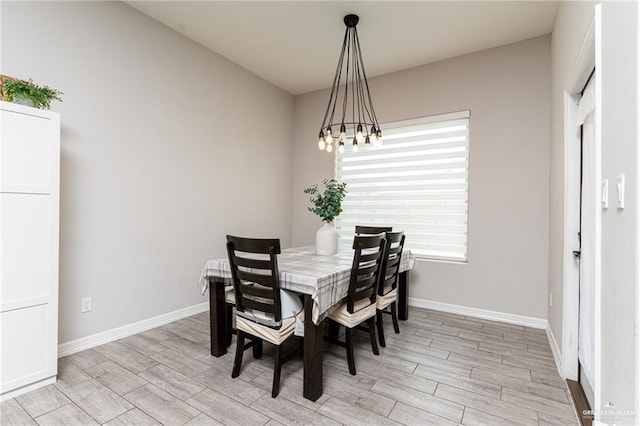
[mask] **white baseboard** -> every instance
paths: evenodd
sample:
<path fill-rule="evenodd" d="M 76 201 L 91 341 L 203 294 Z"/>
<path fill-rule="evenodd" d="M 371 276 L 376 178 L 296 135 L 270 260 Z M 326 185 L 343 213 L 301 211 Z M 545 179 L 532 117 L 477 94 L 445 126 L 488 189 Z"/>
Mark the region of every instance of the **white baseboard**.
<path fill-rule="evenodd" d="M 62 357 L 68 355 L 113 341 L 135 334 L 184 318 L 209 310 L 209 303 L 205 302 L 200 304 L 174 311 L 124 326 L 102 332 L 72 341 L 63 343 L 58 346 L 58 357 Z"/>
<path fill-rule="evenodd" d="M 556 365 L 558 372 L 560 376 L 564 381 L 565 377 L 563 373 L 561 352 L 558 345 L 554 335 L 550 327 L 551 326 L 547 326 L 546 331 L 547 337 L 549 341 L 552 352 Z"/>
<path fill-rule="evenodd" d="M 547 329 L 549 323 L 546 319 L 506 313 L 445 303 L 410 297 L 408 302 L 409 306 L 413 306 L 422 308 L 435 310 L 472 317 L 497 321 L 540 329 Z"/>

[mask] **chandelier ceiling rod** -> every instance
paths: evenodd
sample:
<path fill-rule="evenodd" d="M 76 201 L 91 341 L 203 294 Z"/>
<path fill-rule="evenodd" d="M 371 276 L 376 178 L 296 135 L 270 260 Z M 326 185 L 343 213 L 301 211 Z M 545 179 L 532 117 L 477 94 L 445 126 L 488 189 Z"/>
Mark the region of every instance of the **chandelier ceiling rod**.
<path fill-rule="evenodd" d="M 330 96 L 319 133 L 318 145 L 319 149 L 333 152 L 336 139 L 333 135 L 333 127 L 339 124 L 339 134 L 337 138 L 338 151 L 343 153 L 347 140 L 347 131 L 350 130 L 351 144 L 355 152 L 363 143 L 365 147 L 382 145 L 382 133 L 374 109 L 367 79 L 358 35 L 356 27 L 360 18 L 352 13 L 343 17 L 346 28 L 341 51 L 331 89 Z M 333 122 L 340 97 L 342 110 L 339 123 Z M 348 121 L 348 114 L 350 110 L 351 121 Z"/>

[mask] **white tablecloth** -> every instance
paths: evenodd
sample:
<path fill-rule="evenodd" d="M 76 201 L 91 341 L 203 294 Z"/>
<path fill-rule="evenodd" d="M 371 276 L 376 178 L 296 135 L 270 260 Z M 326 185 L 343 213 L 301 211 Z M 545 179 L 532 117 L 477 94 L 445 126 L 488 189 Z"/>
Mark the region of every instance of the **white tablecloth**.
<path fill-rule="evenodd" d="M 285 249 L 278 257 L 278 266 L 280 273 L 280 284 L 282 288 L 305 294 L 312 295 L 313 304 L 312 319 L 316 325 L 329 314 L 332 309 L 347 295 L 353 256 L 353 252 L 340 254 L 333 256 L 317 255 L 314 246 Z M 231 274 L 228 258 L 208 260 L 202 271 L 199 283 L 202 287 L 203 295 L 207 288 L 210 277 L 219 277 L 231 280 Z M 400 267 L 401 272 L 412 269 L 415 261 L 414 257 L 409 250 L 405 249 L 402 255 Z"/>

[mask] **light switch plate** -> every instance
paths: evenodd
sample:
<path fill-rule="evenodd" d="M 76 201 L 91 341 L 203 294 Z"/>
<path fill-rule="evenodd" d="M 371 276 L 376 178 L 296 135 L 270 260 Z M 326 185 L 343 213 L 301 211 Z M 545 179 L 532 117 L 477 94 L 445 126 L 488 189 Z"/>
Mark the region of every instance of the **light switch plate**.
<path fill-rule="evenodd" d="M 617 200 L 616 205 L 618 209 L 624 209 L 625 189 L 625 176 L 620 174 L 617 178 L 616 186 L 617 190 Z"/>

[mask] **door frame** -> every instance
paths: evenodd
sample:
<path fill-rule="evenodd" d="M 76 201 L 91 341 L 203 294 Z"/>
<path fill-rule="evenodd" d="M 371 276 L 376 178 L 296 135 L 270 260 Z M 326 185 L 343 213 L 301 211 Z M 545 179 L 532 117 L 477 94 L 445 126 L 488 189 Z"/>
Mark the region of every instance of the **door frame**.
<path fill-rule="evenodd" d="M 580 173 L 581 161 L 581 134 L 577 124 L 579 93 L 585 85 L 593 69 L 601 69 L 600 64 L 599 40 L 601 8 L 599 4 L 594 6 L 594 15 L 585 34 L 579 53 L 569 76 L 570 90 L 564 92 L 564 217 L 563 240 L 563 317 L 561 367 L 561 373 L 564 379 L 578 380 L 579 291 L 579 264 L 573 256 L 573 250 L 580 250 L 577 233 L 580 229 L 580 213 L 581 191 Z M 595 346 L 594 363 L 594 408 L 601 406 L 600 395 L 601 323 L 600 319 L 601 281 L 601 209 L 596 216 L 595 241 L 595 317 L 594 342 Z M 594 84 L 596 93 L 595 136 L 596 161 L 595 182 L 602 182 L 601 161 L 601 91 L 602 83 L 600 73 L 596 71 Z M 590 190 L 596 191 L 596 199 L 601 199 L 601 186 L 597 185 Z"/>

